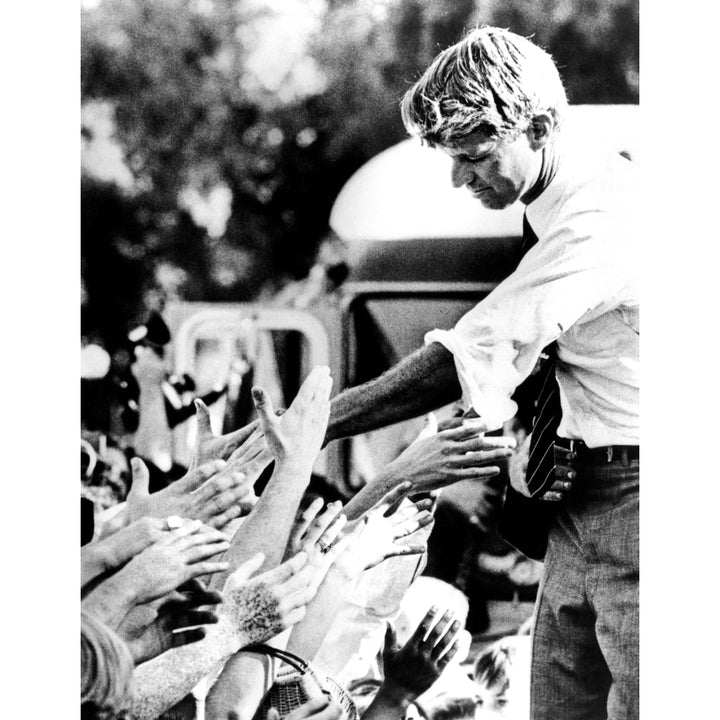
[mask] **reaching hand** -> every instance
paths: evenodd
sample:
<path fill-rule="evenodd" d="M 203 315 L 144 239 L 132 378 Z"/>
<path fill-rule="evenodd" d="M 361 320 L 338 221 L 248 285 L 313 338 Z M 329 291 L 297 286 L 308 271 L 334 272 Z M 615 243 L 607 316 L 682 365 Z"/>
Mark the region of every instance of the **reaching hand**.
<path fill-rule="evenodd" d="M 512 437 L 484 437 L 486 427 L 481 421 L 465 419 L 461 425 L 440 431 L 436 434 L 417 441 L 409 447 L 385 470 L 412 483 L 412 493 L 435 490 L 465 479 L 479 479 L 493 476 L 499 473 L 499 468 L 493 464 L 504 460 L 511 456 L 515 441 Z"/>
<path fill-rule="evenodd" d="M 411 488 L 411 483 L 405 482 L 390 491 L 372 508 L 363 516 L 350 524 L 351 530 L 348 536 L 350 540 L 343 552 L 339 554 L 335 563 L 337 568 L 350 579 L 392 557 L 423 553 L 427 549 L 424 543 L 409 544 L 401 541 L 434 521 L 430 509 L 434 502 L 430 499 L 425 499 L 399 507 L 399 503 Z"/>
<path fill-rule="evenodd" d="M 324 696 L 312 699 L 300 706 L 283 717 L 282 720 L 338 720 L 343 713 L 342 707 L 335 701 L 323 695 Z M 267 720 L 281 720 L 280 712 L 274 707 L 268 710 Z"/>
<path fill-rule="evenodd" d="M 209 591 L 197 580 L 191 580 L 166 599 L 156 608 L 151 604 L 136 607 L 126 618 L 117 631 L 126 641 L 137 664 L 144 662 L 170 649 L 202 640 L 206 633 L 205 629 L 197 626 L 218 623 L 217 615 L 209 608 L 222 602 L 222 595 L 215 591 Z"/>
<path fill-rule="evenodd" d="M 169 593 L 193 578 L 228 569 L 228 563 L 208 560 L 213 556 L 223 552 L 230 547 L 227 537 L 215 529 L 203 525 L 198 521 L 187 521 L 178 528 L 164 534 L 162 538 L 133 558 L 116 576 L 134 589 L 135 602 L 139 604 L 152 601 Z"/>
<path fill-rule="evenodd" d="M 144 517 L 98 541 L 85 546 L 81 549 L 82 569 L 82 586 L 86 585 L 97 576 L 122 566 L 132 558 L 163 537 L 164 533 L 169 531 L 166 520 L 148 517 Z"/>
<path fill-rule="evenodd" d="M 328 422 L 330 406 L 329 397 L 332 381 L 327 367 L 319 366 L 313 369 L 305 380 L 293 402 L 285 413 L 280 416 L 275 415 L 270 398 L 262 388 L 255 386 L 252 390 L 253 399 L 268 446 L 275 460 L 282 463 L 291 463 L 303 468 L 311 468 L 322 446 Z"/>
<path fill-rule="evenodd" d="M 308 563 L 316 570 L 314 585 L 319 585 L 338 554 L 342 551 L 347 543 L 342 541 L 336 542 L 347 521 L 346 515 L 341 514 L 342 504 L 339 500 L 329 504 L 323 513 L 319 514 L 323 506 L 323 498 L 317 498 L 303 513 L 301 521 L 293 528 L 288 544 L 288 554 L 293 555 L 303 551 L 308 557 Z"/>
<path fill-rule="evenodd" d="M 412 700 L 427 690 L 439 677 L 459 648 L 456 638 L 461 629 L 460 621 L 452 621 L 452 612 L 447 610 L 432 628 L 434 622 L 438 614 L 437 608 L 433 607 L 428 612 L 412 636 L 402 648 L 398 645 L 396 635 L 392 626 L 388 622 L 383 653 L 383 662 L 385 679 L 383 684 Z"/>
<path fill-rule="evenodd" d="M 244 472 L 244 468 L 235 462 L 226 464 L 222 461 L 217 460 L 190 471 L 182 478 L 157 493 L 149 494 L 149 473 L 145 464 L 138 458 L 133 458 L 131 463 L 133 476 L 132 486 L 127 499 L 127 516 L 130 522 L 144 516 L 163 517 L 174 515 L 200 521 L 212 527 L 222 529 L 234 519 L 249 513 L 257 499 L 254 494 L 251 478 Z"/>
<path fill-rule="evenodd" d="M 197 418 L 197 432 L 194 452 L 190 467 L 191 471 L 209 462 L 216 460 L 226 460 L 248 440 L 249 440 L 260 424 L 256 420 L 244 427 L 225 435 L 215 436 L 211 426 L 209 410 L 202 400 L 196 398 L 195 403 Z"/>
<path fill-rule="evenodd" d="M 252 578 L 253 574 L 261 567 L 265 559 L 263 553 L 259 553 L 242 565 L 229 577 L 223 590 L 225 601 L 219 610 L 229 619 L 231 629 L 240 639 L 242 646 L 266 641 L 296 623 L 304 617 L 307 604 L 316 593 L 312 583 L 314 573 L 313 568 L 307 564 L 307 556 L 302 552 L 274 569 Z"/>

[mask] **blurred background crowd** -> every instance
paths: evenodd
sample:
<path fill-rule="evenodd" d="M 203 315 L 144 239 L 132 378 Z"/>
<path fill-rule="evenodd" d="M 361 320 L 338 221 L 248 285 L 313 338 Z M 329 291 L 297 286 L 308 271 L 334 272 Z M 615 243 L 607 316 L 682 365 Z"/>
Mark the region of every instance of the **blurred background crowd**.
<path fill-rule="evenodd" d="M 638 8 L 634 0 L 458 0 L 84 0 L 82 14 L 81 340 L 82 704 L 85 717 L 284 718 L 422 717 L 426 719 L 527 717 L 529 626 L 542 565 L 519 554 L 501 539 L 491 519 L 513 464 L 492 482 L 461 484 L 440 493 L 399 492 L 374 503 L 364 502 L 362 488 L 378 472 L 428 476 L 427 453 L 464 428 L 453 409 L 397 432 L 392 451 L 378 454 L 376 444 L 356 445 L 336 466 L 322 446 L 330 387 L 329 375 L 292 334 L 277 336 L 240 322 L 231 349 L 197 345 L 199 363 L 178 371 L 178 321 L 172 310 L 183 303 L 243 303 L 266 308 L 314 309 L 338 302 L 353 262 L 351 248 L 329 227 L 330 210 L 344 184 L 364 163 L 405 138 L 398 100 L 436 54 L 476 24 L 494 24 L 531 37 L 553 53 L 573 104 L 633 104 L 638 102 Z M 386 368 L 369 356 L 358 358 L 353 381 L 362 381 Z M 356 322 L 358 333 L 367 332 L 367 317 Z M 522 422 L 507 430 L 523 438 Z"/>

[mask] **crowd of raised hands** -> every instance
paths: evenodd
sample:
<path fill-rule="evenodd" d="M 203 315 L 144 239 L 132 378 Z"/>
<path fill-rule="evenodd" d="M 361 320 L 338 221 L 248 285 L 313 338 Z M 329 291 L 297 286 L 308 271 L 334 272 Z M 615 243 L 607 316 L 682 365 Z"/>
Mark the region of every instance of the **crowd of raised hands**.
<path fill-rule="evenodd" d="M 97 530 L 95 538 L 81 550 L 82 715 L 88 718 L 126 718 L 194 717 L 187 700 L 194 689 L 205 686 L 203 713 L 207 719 L 333 720 L 358 714 L 351 703 L 342 704 L 343 693 L 313 692 L 295 707 L 263 707 L 262 702 L 275 679 L 271 648 L 281 649 L 312 663 L 339 612 L 365 573 L 392 558 L 422 557 L 432 523 L 436 488 L 467 477 L 483 477 L 498 472 L 492 464 L 511 454 L 506 442 L 483 437 L 479 423 L 457 421 L 413 445 L 344 506 L 339 502 L 325 504 L 321 497 L 304 506 L 312 469 L 326 439 L 332 381 L 327 368 L 318 367 L 311 371 L 288 410 L 277 413 L 262 388 L 252 388 L 258 421 L 225 436 L 214 435 L 206 406 L 196 402 L 198 430 L 193 460 L 186 475 L 159 492 L 148 492 L 148 470 L 140 458 L 132 460 L 132 487 L 124 507 Z M 371 719 L 403 717 L 405 707 L 434 683 L 458 650 L 459 621 L 433 606 L 407 643 L 399 645 L 389 624 L 381 652 L 384 676 L 379 692 L 362 716 Z M 272 462 L 272 474 L 259 498 L 254 491 L 256 481 Z"/>

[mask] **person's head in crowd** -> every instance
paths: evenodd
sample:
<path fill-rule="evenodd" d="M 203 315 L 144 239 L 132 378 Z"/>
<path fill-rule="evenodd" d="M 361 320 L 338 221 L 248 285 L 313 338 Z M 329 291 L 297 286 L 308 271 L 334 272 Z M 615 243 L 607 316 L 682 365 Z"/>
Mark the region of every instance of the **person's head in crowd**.
<path fill-rule="evenodd" d="M 480 652 L 473 663 L 473 677 L 478 687 L 476 720 L 483 718 L 519 718 L 528 715 L 529 691 L 529 649 L 530 638 L 526 636 L 508 636 L 497 641 Z"/>
<path fill-rule="evenodd" d="M 557 69 L 550 55 L 527 39 L 501 28 L 483 27 L 471 31 L 464 39 L 440 53 L 421 77 L 405 95 L 401 106 L 402 118 L 408 132 L 432 147 L 439 147 L 452 157 L 452 182 L 455 187 L 467 186 L 475 198 L 491 209 L 503 209 L 528 194 L 540 172 L 543 149 L 562 123 L 567 106 L 567 98 Z"/>
<path fill-rule="evenodd" d="M 132 678 L 134 663 L 128 647 L 114 632 L 90 614 L 83 612 L 81 616 L 81 716 L 83 720 L 101 720 L 122 719 L 126 717 L 130 707 Z"/>

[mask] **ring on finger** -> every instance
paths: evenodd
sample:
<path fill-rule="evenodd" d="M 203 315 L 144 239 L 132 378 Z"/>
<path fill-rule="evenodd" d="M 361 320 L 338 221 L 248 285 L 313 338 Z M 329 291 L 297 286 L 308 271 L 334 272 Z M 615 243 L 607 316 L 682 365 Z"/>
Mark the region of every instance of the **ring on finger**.
<path fill-rule="evenodd" d="M 171 515 L 166 518 L 166 525 L 168 530 L 173 530 L 181 527 L 184 523 L 183 519 L 175 515 Z"/>
<path fill-rule="evenodd" d="M 321 554 L 325 554 L 329 552 L 331 548 L 332 547 L 321 540 L 318 540 L 317 544 L 320 548 Z"/>

